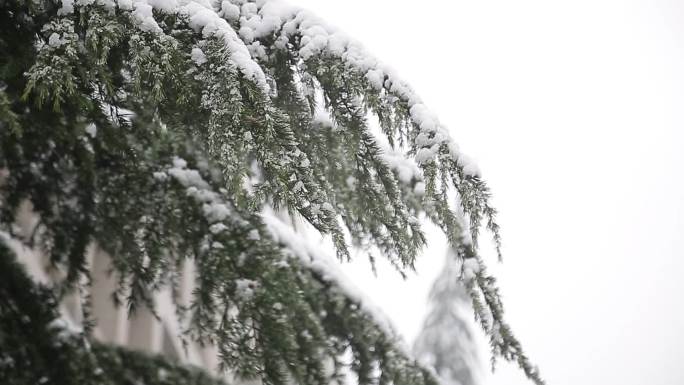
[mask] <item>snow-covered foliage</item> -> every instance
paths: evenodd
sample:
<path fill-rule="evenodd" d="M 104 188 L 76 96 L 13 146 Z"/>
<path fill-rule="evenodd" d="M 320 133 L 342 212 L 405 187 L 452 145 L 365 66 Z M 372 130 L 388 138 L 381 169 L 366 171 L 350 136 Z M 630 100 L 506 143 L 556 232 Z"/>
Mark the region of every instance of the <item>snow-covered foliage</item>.
<path fill-rule="evenodd" d="M 478 373 L 480 369 L 476 344 L 470 324 L 472 313 L 471 302 L 465 287 L 459 279 L 464 270 L 461 262 L 456 259 L 451 250 L 447 255 L 444 267 L 434 283 L 430 292 L 428 312 L 421 331 L 414 344 L 414 353 L 421 362 L 434 368 L 443 385 L 476 385 L 478 381 Z"/>
<path fill-rule="evenodd" d="M 408 85 L 354 42 L 309 13 L 277 1 L 101 0 L 7 0 L 0 6 L 0 168 L 5 172 L 0 199 L 0 230 L 10 232 L 20 203 L 30 199 L 40 219 L 39 230 L 24 242 L 41 247 L 54 263 L 68 273 L 58 289 L 61 293 L 87 282 L 86 247 L 94 241 L 112 256 L 113 269 L 119 279 L 116 300 L 134 310 L 137 305 L 153 306 L 150 295 L 164 286 L 175 288 L 185 258 L 195 260 L 197 289 L 191 303 L 182 314 L 189 338 L 218 344 L 223 365 L 242 377 L 259 377 L 268 384 L 337 382 L 348 365 L 362 384 L 433 384 L 430 371 L 414 363 L 382 320 L 340 280 L 321 270 L 324 264 L 306 261 L 312 256 L 260 214 L 268 207 L 298 215 L 332 240 L 339 258 L 349 259 L 349 244 L 379 251 L 401 272 L 413 268 L 414 259 L 425 243 L 419 218 L 430 220 L 443 230 L 465 271 L 460 275 L 473 301 L 475 313 L 491 341 L 493 354 L 518 363 L 531 380 L 542 382 L 505 322 L 496 286 L 476 252 L 480 227 L 489 228 L 499 248 L 499 232 L 486 184 L 437 119 Z M 388 148 L 384 149 L 368 126 L 368 114 L 376 116 Z M 340 358 L 351 354 L 351 364 Z"/>

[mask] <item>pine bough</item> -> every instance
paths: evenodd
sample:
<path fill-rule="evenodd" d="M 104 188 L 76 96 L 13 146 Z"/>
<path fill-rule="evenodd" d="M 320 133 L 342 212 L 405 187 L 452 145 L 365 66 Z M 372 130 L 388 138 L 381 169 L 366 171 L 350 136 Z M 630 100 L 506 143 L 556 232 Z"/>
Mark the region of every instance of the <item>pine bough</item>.
<path fill-rule="evenodd" d="M 432 384 L 436 378 L 407 354 L 397 336 L 347 289 L 343 281 L 325 272 L 312 250 L 305 252 L 263 213 L 270 207 L 300 217 L 331 240 L 340 259 L 349 259 L 349 243 L 380 253 L 401 272 L 411 268 L 425 241 L 418 218 L 426 218 L 442 228 L 463 267 L 461 277 L 473 301 L 476 316 L 489 338 L 493 356 L 516 362 L 537 385 L 543 383 L 505 322 L 494 278 L 488 275 L 476 250 L 480 227 L 491 230 L 498 251 L 501 241 L 487 186 L 438 121 L 406 84 L 352 41 L 308 13 L 276 1 L 76 0 L 1 0 L 0 23 L 0 168 L 3 172 L 0 225 L 10 235 L 20 204 L 29 199 L 41 221 L 26 244 L 42 248 L 65 277 L 54 290 L 60 294 L 89 285 L 85 248 L 94 241 L 112 256 L 113 270 L 119 285 L 114 299 L 132 310 L 141 305 L 153 307 L 151 294 L 168 285 L 173 287 L 186 338 L 218 345 L 223 367 L 245 378 L 261 378 L 265 384 L 342 382 L 345 370 L 352 369 L 361 384 Z M 181 267 L 187 258 L 195 262 L 197 287 L 190 304 L 181 304 L 177 290 Z M 390 149 L 382 148 L 367 119 L 376 118 Z"/>

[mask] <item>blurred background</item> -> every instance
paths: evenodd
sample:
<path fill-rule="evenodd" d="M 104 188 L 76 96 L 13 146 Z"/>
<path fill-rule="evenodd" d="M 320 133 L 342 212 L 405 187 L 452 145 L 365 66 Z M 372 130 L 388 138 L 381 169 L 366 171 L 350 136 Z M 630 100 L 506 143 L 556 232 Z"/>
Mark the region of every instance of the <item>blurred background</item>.
<path fill-rule="evenodd" d="M 684 3 L 679 1 L 505 1 L 289 0 L 294 4 L 307 8 L 356 39 L 410 83 L 446 125 L 464 152 L 475 158 L 492 189 L 503 236 L 504 263 L 497 265 L 491 249 L 482 250 L 500 284 L 509 321 L 549 385 L 581 384 L 662 385 L 684 384 L 684 307 L 681 295 L 684 291 L 684 173 L 684 110 Z M 353 280 L 386 312 L 410 344 L 420 330 L 429 288 L 444 263 L 445 242 L 434 229 L 430 234 L 430 245 L 406 282 L 379 260 L 378 278 L 372 275 L 365 257 L 343 267 Z M 498 363 L 496 373 L 490 371 L 488 350 L 480 332 L 481 383 L 492 385 L 529 384 L 512 364 Z"/>

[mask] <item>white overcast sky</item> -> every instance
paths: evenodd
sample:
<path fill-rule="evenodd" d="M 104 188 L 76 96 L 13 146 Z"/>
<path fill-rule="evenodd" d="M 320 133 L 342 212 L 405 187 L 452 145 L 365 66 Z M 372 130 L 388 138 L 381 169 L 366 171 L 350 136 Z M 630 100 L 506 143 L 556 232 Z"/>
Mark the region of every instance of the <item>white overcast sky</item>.
<path fill-rule="evenodd" d="M 504 264 L 493 269 L 501 284 L 509 321 L 550 385 L 684 385 L 684 172 L 684 2 L 673 0 L 478 1 L 316 0 L 289 0 L 313 11 L 357 40 L 409 82 L 449 128 L 464 152 L 475 158 L 494 193 L 504 239 Z M 367 265 L 348 266 L 347 271 L 389 315 L 409 342 L 418 332 L 428 288 L 443 260 L 444 241 L 433 235 L 429 249 L 418 263 L 418 276 L 403 282 L 390 272 L 381 272 L 378 280 L 369 275 Z M 486 374 L 487 385 L 529 384 L 511 365 L 499 365 L 495 374 Z"/>

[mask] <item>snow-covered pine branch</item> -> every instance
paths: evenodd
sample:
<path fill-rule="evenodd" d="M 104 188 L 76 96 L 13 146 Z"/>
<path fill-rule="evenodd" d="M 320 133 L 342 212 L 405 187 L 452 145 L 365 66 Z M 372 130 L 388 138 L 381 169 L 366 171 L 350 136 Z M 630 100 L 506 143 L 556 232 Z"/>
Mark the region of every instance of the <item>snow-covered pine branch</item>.
<path fill-rule="evenodd" d="M 417 217 L 423 213 L 443 230 L 465 268 L 462 276 L 474 301 L 475 310 L 491 340 L 494 354 L 517 362 L 531 379 L 542 384 L 505 322 L 497 290 L 476 251 L 477 233 L 484 219 L 498 246 L 499 236 L 488 189 L 471 163 L 460 153 L 447 131 L 407 85 L 355 43 L 308 13 L 275 1 L 106 0 L 7 0 L 3 5 L 0 94 L 0 166 L 9 172 L 2 185 L 1 227 L 10 232 L 20 203 L 30 200 L 41 222 L 41 245 L 54 263 L 68 271 L 63 290 L 78 285 L 87 274 L 85 248 L 95 241 L 113 257 L 113 267 L 120 278 L 117 298 L 133 308 L 142 302 L 151 305 L 149 294 L 172 282 L 184 258 L 196 262 L 198 289 L 189 310 L 191 337 L 220 343 L 223 364 L 246 377 L 259 376 L 267 383 L 282 384 L 290 377 L 305 383 L 320 383 L 328 376 L 327 359 L 335 362 L 333 377 L 340 373 L 337 358 L 350 348 L 355 355 L 351 366 L 362 382 L 429 383 L 434 380 L 406 357 L 382 328 L 376 328 L 351 296 L 329 293 L 329 282 L 314 269 L 289 257 L 287 245 L 272 240 L 259 215 L 265 207 L 284 207 L 304 218 L 321 233 L 330 235 L 340 258 L 349 258 L 345 227 L 355 244 L 375 246 L 400 270 L 410 268 L 425 241 Z M 409 180 L 388 159 L 367 125 L 367 112 L 375 114 L 396 157 L 414 160 L 419 172 Z M 316 113 L 320 106 L 335 124 L 322 124 Z M 370 340 L 358 340 L 359 333 L 376 333 Z M 459 198 L 450 204 L 453 190 Z M 460 211 L 470 220 L 465 226 Z"/>

